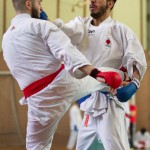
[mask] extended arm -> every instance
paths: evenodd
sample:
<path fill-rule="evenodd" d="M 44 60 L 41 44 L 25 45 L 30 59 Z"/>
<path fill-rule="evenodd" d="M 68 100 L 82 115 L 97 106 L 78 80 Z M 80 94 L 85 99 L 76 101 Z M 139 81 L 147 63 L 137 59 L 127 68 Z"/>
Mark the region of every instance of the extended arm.
<path fill-rule="evenodd" d="M 132 31 L 129 29 L 127 29 L 126 32 L 124 30 L 123 35 L 123 45 L 125 53 L 123 59 L 123 65 L 126 67 L 127 71 L 128 74 L 131 80 L 131 82 L 123 87 L 117 90 L 117 96 L 120 101 L 125 102 L 129 100 L 136 92 L 140 86 L 140 82 L 142 79 L 146 71 L 147 67 L 146 59 L 145 56 L 144 51 L 139 41 Z"/>

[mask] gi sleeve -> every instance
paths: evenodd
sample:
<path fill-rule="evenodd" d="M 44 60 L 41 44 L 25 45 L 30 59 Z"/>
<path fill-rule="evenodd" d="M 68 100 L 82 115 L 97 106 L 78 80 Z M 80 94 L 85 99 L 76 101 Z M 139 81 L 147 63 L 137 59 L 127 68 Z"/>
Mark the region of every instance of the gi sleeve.
<path fill-rule="evenodd" d="M 78 69 L 79 68 L 85 65 L 90 65 L 90 63 L 86 58 L 77 48 L 72 45 L 70 40 L 66 34 L 55 26 L 54 24 L 48 21 L 40 20 L 39 20 L 37 24 L 33 26 L 33 27 L 35 31 L 43 40 L 45 44 L 53 55 L 54 55 L 55 58 L 63 62 L 64 62 L 65 68 L 66 70 L 70 72 L 71 75 L 77 78 L 82 78 L 86 76 L 86 74 L 85 74 Z"/>
<path fill-rule="evenodd" d="M 60 18 L 59 20 L 59 18 L 54 21 L 54 24 L 59 28 L 70 38 L 73 45 L 78 45 L 81 41 L 84 35 L 84 22 L 83 18 L 79 17 L 77 17 L 73 20 L 72 20 L 65 24 Z"/>
<path fill-rule="evenodd" d="M 140 76 L 140 80 L 142 79 L 144 74 L 145 74 L 147 68 L 147 64 L 144 51 L 142 47 L 142 46 L 134 33 L 127 27 L 126 28 L 123 35 L 124 35 L 123 38 L 123 47 L 124 51 L 123 64 L 127 69 L 129 77 L 132 78 L 133 76 L 133 65 L 136 65 L 136 67 L 139 71 Z"/>

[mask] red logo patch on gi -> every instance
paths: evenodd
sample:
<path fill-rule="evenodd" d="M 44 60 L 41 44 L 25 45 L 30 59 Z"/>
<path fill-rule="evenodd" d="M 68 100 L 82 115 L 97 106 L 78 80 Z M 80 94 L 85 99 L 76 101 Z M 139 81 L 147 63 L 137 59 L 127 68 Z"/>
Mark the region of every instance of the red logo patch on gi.
<path fill-rule="evenodd" d="M 88 126 L 89 118 L 89 114 L 86 114 L 85 123 L 84 121 L 84 126 L 87 127 Z"/>
<path fill-rule="evenodd" d="M 108 45 L 111 43 L 110 39 L 107 39 L 106 42 Z"/>
<path fill-rule="evenodd" d="M 106 46 L 110 47 L 111 45 L 111 41 L 108 37 L 106 40 Z"/>

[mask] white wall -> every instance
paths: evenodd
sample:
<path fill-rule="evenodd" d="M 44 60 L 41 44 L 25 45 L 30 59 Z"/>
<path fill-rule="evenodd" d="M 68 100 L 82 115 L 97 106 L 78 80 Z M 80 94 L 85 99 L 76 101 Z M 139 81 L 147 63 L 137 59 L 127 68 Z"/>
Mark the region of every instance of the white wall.
<path fill-rule="evenodd" d="M 42 2 L 42 6 L 44 10 L 47 14 L 49 18 L 49 19 L 54 20 L 57 16 L 57 0 L 43 0 Z"/>
<path fill-rule="evenodd" d="M 147 39 L 146 28 L 146 0 L 142 0 L 142 5 L 140 4 L 141 0 L 126 0 L 124 1 L 118 0 L 114 8 L 113 13 L 113 18 L 119 21 L 120 21 L 130 27 L 135 33 L 141 42 L 142 42 L 144 49 L 147 49 L 147 44 L 146 37 Z M 142 11 L 141 13 L 141 6 L 142 6 Z M 141 14 L 142 13 L 142 17 L 143 18 L 141 18 Z M 142 25 L 141 24 L 141 20 L 142 19 Z"/>
<path fill-rule="evenodd" d="M 121 22 L 126 24 L 127 25 L 136 33 L 139 38 L 140 38 L 141 34 L 140 36 L 140 0 L 123 0 L 125 1 L 118 0 L 114 8 L 113 13 L 113 18 L 114 18 L 119 21 L 121 21 Z"/>
<path fill-rule="evenodd" d="M 83 16 L 83 11 L 82 7 L 80 8 L 75 6 L 75 4 L 80 0 L 69 0 L 71 1 L 67 0 L 61 0 L 60 7 L 60 18 L 64 20 L 64 22 L 66 22 L 76 17 L 77 16 Z"/>

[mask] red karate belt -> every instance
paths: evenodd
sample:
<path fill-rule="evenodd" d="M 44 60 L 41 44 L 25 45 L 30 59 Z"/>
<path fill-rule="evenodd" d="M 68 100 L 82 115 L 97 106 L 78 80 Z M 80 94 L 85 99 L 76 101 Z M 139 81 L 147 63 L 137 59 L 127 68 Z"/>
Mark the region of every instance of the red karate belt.
<path fill-rule="evenodd" d="M 60 72 L 64 69 L 64 65 L 62 64 L 60 68 L 58 69 L 60 70 L 58 70 L 52 74 L 49 75 L 34 82 L 27 86 L 23 91 L 25 99 L 31 96 L 36 93 L 37 93 L 43 89 L 51 83 Z"/>

